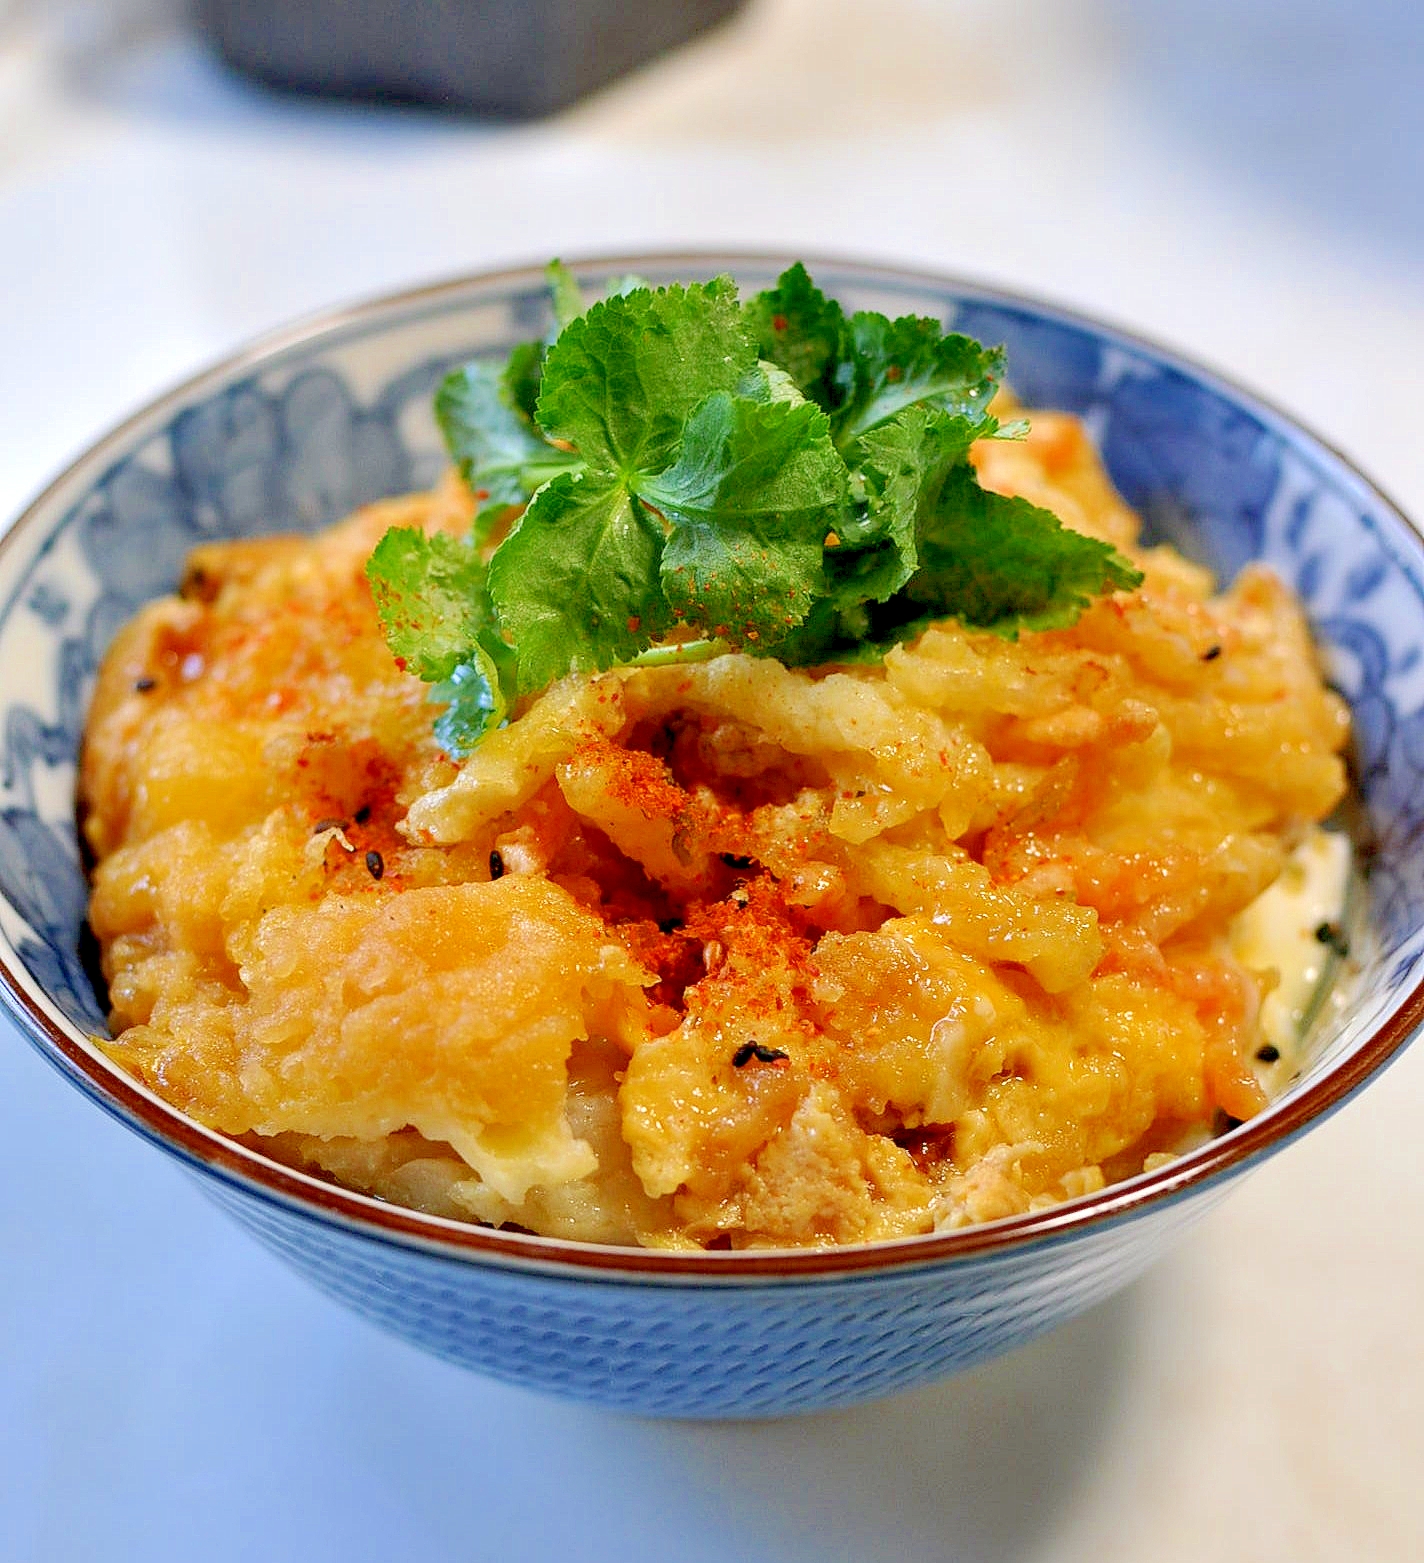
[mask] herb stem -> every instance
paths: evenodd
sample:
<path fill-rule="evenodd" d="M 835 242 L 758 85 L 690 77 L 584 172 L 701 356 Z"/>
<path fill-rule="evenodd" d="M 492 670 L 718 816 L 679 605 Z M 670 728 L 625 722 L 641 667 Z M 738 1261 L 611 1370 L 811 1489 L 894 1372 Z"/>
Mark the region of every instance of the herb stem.
<path fill-rule="evenodd" d="M 562 473 L 581 469 L 586 464 L 576 455 L 571 453 L 561 459 L 557 456 L 541 459 L 534 458 L 524 463 L 519 469 L 522 480 L 531 493 L 545 482 Z"/>
<path fill-rule="evenodd" d="M 719 638 L 704 638 L 685 642 L 655 646 L 637 654 L 626 665 L 645 667 L 675 666 L 685 663 L 700 663 L 731 652 L 733 648 L 728 642 Z"/>

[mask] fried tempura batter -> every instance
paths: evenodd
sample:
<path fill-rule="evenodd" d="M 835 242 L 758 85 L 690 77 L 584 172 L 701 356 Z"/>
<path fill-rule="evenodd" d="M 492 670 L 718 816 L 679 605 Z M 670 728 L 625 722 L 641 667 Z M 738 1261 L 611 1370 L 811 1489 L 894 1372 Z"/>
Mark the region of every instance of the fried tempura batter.
<path fill-rule="evenodd" d="M 1142 550 L 1079 425 L 1050 413 L 1024 442 L 977 446 L 981 477 L 1130 552 L 1147 576 L 1140 591 L 1096 600 L 1074 628 L 1007 641 L 943 623 L 873 666 L 807 672 L 748 657 L 564 679 L 456 766 L 435 745 L 425 687 L 391 662 L 361 569 L 389 525 L 462 528 L 470 518 L 459 485 L 369 508 L 322 537 L 208 546 L 196 552 L 182 596 L 150 605 L 113 645 L 95 699 L 81 777 L 86 834 L 97 858 L 91 915 L 110 985 L 115 1059 L 183 1110 L 288 1162 L 423 1210 L 594 1241 L 724 1247 L 860 1242 L 1004 1216 L 1093 1190 L 1212 1125 L 1259 1110 L 1257 1002 L 1274 977 L 1230 957 L 1230 921 L 1274 880 L 1290 847 L 1342 797 L 1345 707 L 1322 683 L 1301 612 L 1274 577 L 1253 567 L 1220 597 L 1205 572 L 1166 550 Z"/>

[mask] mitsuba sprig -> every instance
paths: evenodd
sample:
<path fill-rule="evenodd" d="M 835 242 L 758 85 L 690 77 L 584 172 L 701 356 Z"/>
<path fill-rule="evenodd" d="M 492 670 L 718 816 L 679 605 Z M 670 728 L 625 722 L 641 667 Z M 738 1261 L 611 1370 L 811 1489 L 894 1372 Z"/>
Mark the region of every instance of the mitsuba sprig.
<path fill-rule="evenodd" d="M 472 534 L 463 538 L 392 529 L 371 556 L 366 571 L 391 649 L 445 707 L 435 726 L 441 743 L 458 758 L 507 717 L 514 703 L 568 673 L 743 652 L 798 666 L 871 660 L 941 617 L 1014 639 L 1021 631 L 1070 626 L 1096 593 L 1136 587 L 1141 574 L 1110 545 L 1066 529 L 1048 510 L 980 488 L 968 455 L 976 439 L 1015 435 L 988 410 L 1003 376 L 1003 354 L 926 318 L 846 312 L 820 292 L 798 262 L 772 288 L 742 302 L 731 279 L 654 289 L 628 277 L 587 309 L 573 276 L 557 262 L 549 269 L 557 326 L 553 339 L 522 344 L 503 365 L 476 361 L 445 379 L 435 409 L 450 452 L 480 503 Z"/>

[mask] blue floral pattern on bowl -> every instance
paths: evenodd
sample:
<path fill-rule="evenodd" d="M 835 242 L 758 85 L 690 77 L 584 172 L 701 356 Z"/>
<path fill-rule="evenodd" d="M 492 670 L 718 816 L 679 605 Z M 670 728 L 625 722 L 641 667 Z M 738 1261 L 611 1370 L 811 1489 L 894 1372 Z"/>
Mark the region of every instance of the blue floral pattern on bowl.
<path fill-rule="evenodd" d="M 431 483 L 444 464 L 429 399 L 443 372 L 476 353 L 497 353 L 545 328 L 548 307 L 537 274 L 427 289 L 267 345 L 171 394 L 93 450 L 42 498 L 0 548 L 0 955 L 13 972 L 20 1016 L 46 1054 L 101 1103 L 135 1123 L 104 1085 L 101 1055 L 82 1068 L 56 1055 L 56 1029 L 78 1047 L 106 1026 L 86 965 L 84 869 L 73 807 L 76 761 L 93 673 L 113 633 L 143 602 L 176 586 L 189 548 L 206 539 L 319 528 L 365 502 Z M 1008 350 L 1011 381 L 1026 404 L 1065 408 L 1085 418 L 1124 497 L 1144 515 L 1149 531 L 1230 577 L 1250 558 L 1269 562 L 1305 600 L 1334 680 L 1354 710 L 1359 836 L 1367 867 L 1358 996 L 1345 1025 L 1324 1039 L 1296 1094 L 1352 1056 L 1412 998 L 1424 974 L 1424 550 L 1402 517 L 1346 464 L 1277 414 L 1165 353 L 1067 314 L 968 286 L 822 263 L 814 274 L 850 306 L 929 314 Z M 916 1382 L 1023 1339 L 1107 1292 L 1150 1258 L 1167 1230 L 1211 1201 L 1163 1198 L 1152 1240 L 1136 1217 L 1098 1223 L 1081 1244 L 1071 1283 L 1052 1288 L 1051 1244 L 994 1258 L 961 1262 L 959 1290 L 908 1266 L 891 1279 L 850 1278 L 861 1290 L 811 1327 L 805 1288 L 784 1286 L 751 1327 L 740 1303 L 725 1314 L 762 1355 L 784 1335 L 783 1367 L 696 1388 L 675 1366 L 697 1326 L 670 1284 L 642 1298 L 662 1342 L 618 1388 L 620 1303 L 589 1303 L 588 1280 L 562 1280 L 537 1263 L 528 1277 L 377 1243 L 392 1270 L 383 1281 L 371 1268 L 371 1235 L 220 1167 L 212 1191 L 245 1222 L 331 1290 L 439 1352 L 569 1393 L 648 1410 L 721 1415 L 832 1404 Z M 856 1309 L 904 1335 L 904 1310 L 938 1322 L 933 1344 L 822 1372 L 829 1326 L 855 1333 Z M 537 1321 L 526 1349 L 495 1366 L 481 1312 L 497 1293 L 505 1310 L 524 1284 Z M 731 269 L 747 287 L 771 281 L 777 262 L 706 259 L 641 266 L 653 282 Z M 985 1327 L 975 1287 L 999 1291 L 998 1323 Z M 630 269 L 622 263 L 581 268 L 589 283 Z M 179 1148 L 193 1169 L 210 1175 L 214 1164 Z M 1014 1283 L 1026 1288 L 1016 1305 L 1002 1302 Z M 173 1150 L 151 1123 L 133 1125 Z M 1225 1177 L 1191 1191 L 1219 1193 Z"/>

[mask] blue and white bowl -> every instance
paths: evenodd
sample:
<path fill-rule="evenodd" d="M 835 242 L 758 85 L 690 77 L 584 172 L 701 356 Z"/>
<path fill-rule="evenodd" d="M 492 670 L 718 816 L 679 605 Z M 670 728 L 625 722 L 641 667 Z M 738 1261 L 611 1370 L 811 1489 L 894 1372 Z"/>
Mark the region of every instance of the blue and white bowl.
<path fill-rule="evenodd" d="M 924 1383 L 1028 1341 L 1126 1284 L 1244 1173 L 1336 1109 L 1402 1049 L 1424 1017 L 1424 544 L 1395 508 L 1340 457 L 1269 407 L 1172 355 L 1065 312 L 958 282 L 845 263 L 811 261 L 814 276 L 849 307 L 927 314 L 1008 350 L 1011 381 L 1025 402 L 1083 415 L 1119 487 L 1153 532 L 1229 576 L 1250 558 L 1268 561 L 1302 596 L 1354 718 L 1366 937 L 1349 1005 L 1318 1040 L 1304 1075 L 1263 1114 L 1164 1168 L 1053 1209 L 951 1233 L 833 1251 L 679 1255 L 593 1246 L 476 1228 L 390 1206 L 291 1170 L 192 1122 L 118 1070 L 94 1044 L 106 1021 L 86 971 L 85 879 L 74 809 L 76 758 L 93 674 L 113 631 L 147 599 L 174 589 L 188 549 L 208 539 L 318 528 L 364 502 L 432 483 L 444 464 L 430 394 L 449 367 L 542 333 L 549 319 L 542 273 L 531 269 L 458 281 L 365 305 L 270 338 L 160 399 L 102 440 L 32 504 L 0 544 L 0 987 L 20 1026 L 63 1075 L 105 1109 L 179 1161 L 243 1224 L 334 1296 L 441 1356 L 530 1387 L 639 1412 L 687 1416 L 763 1415 L 842 1405 Z M 635 270 L 656 283 L 730 272 L 747 288 L 767 286 L 787 263 L 778 258 L 703 255 L 592 261 L 575 269 L 589 285 Z"/>

